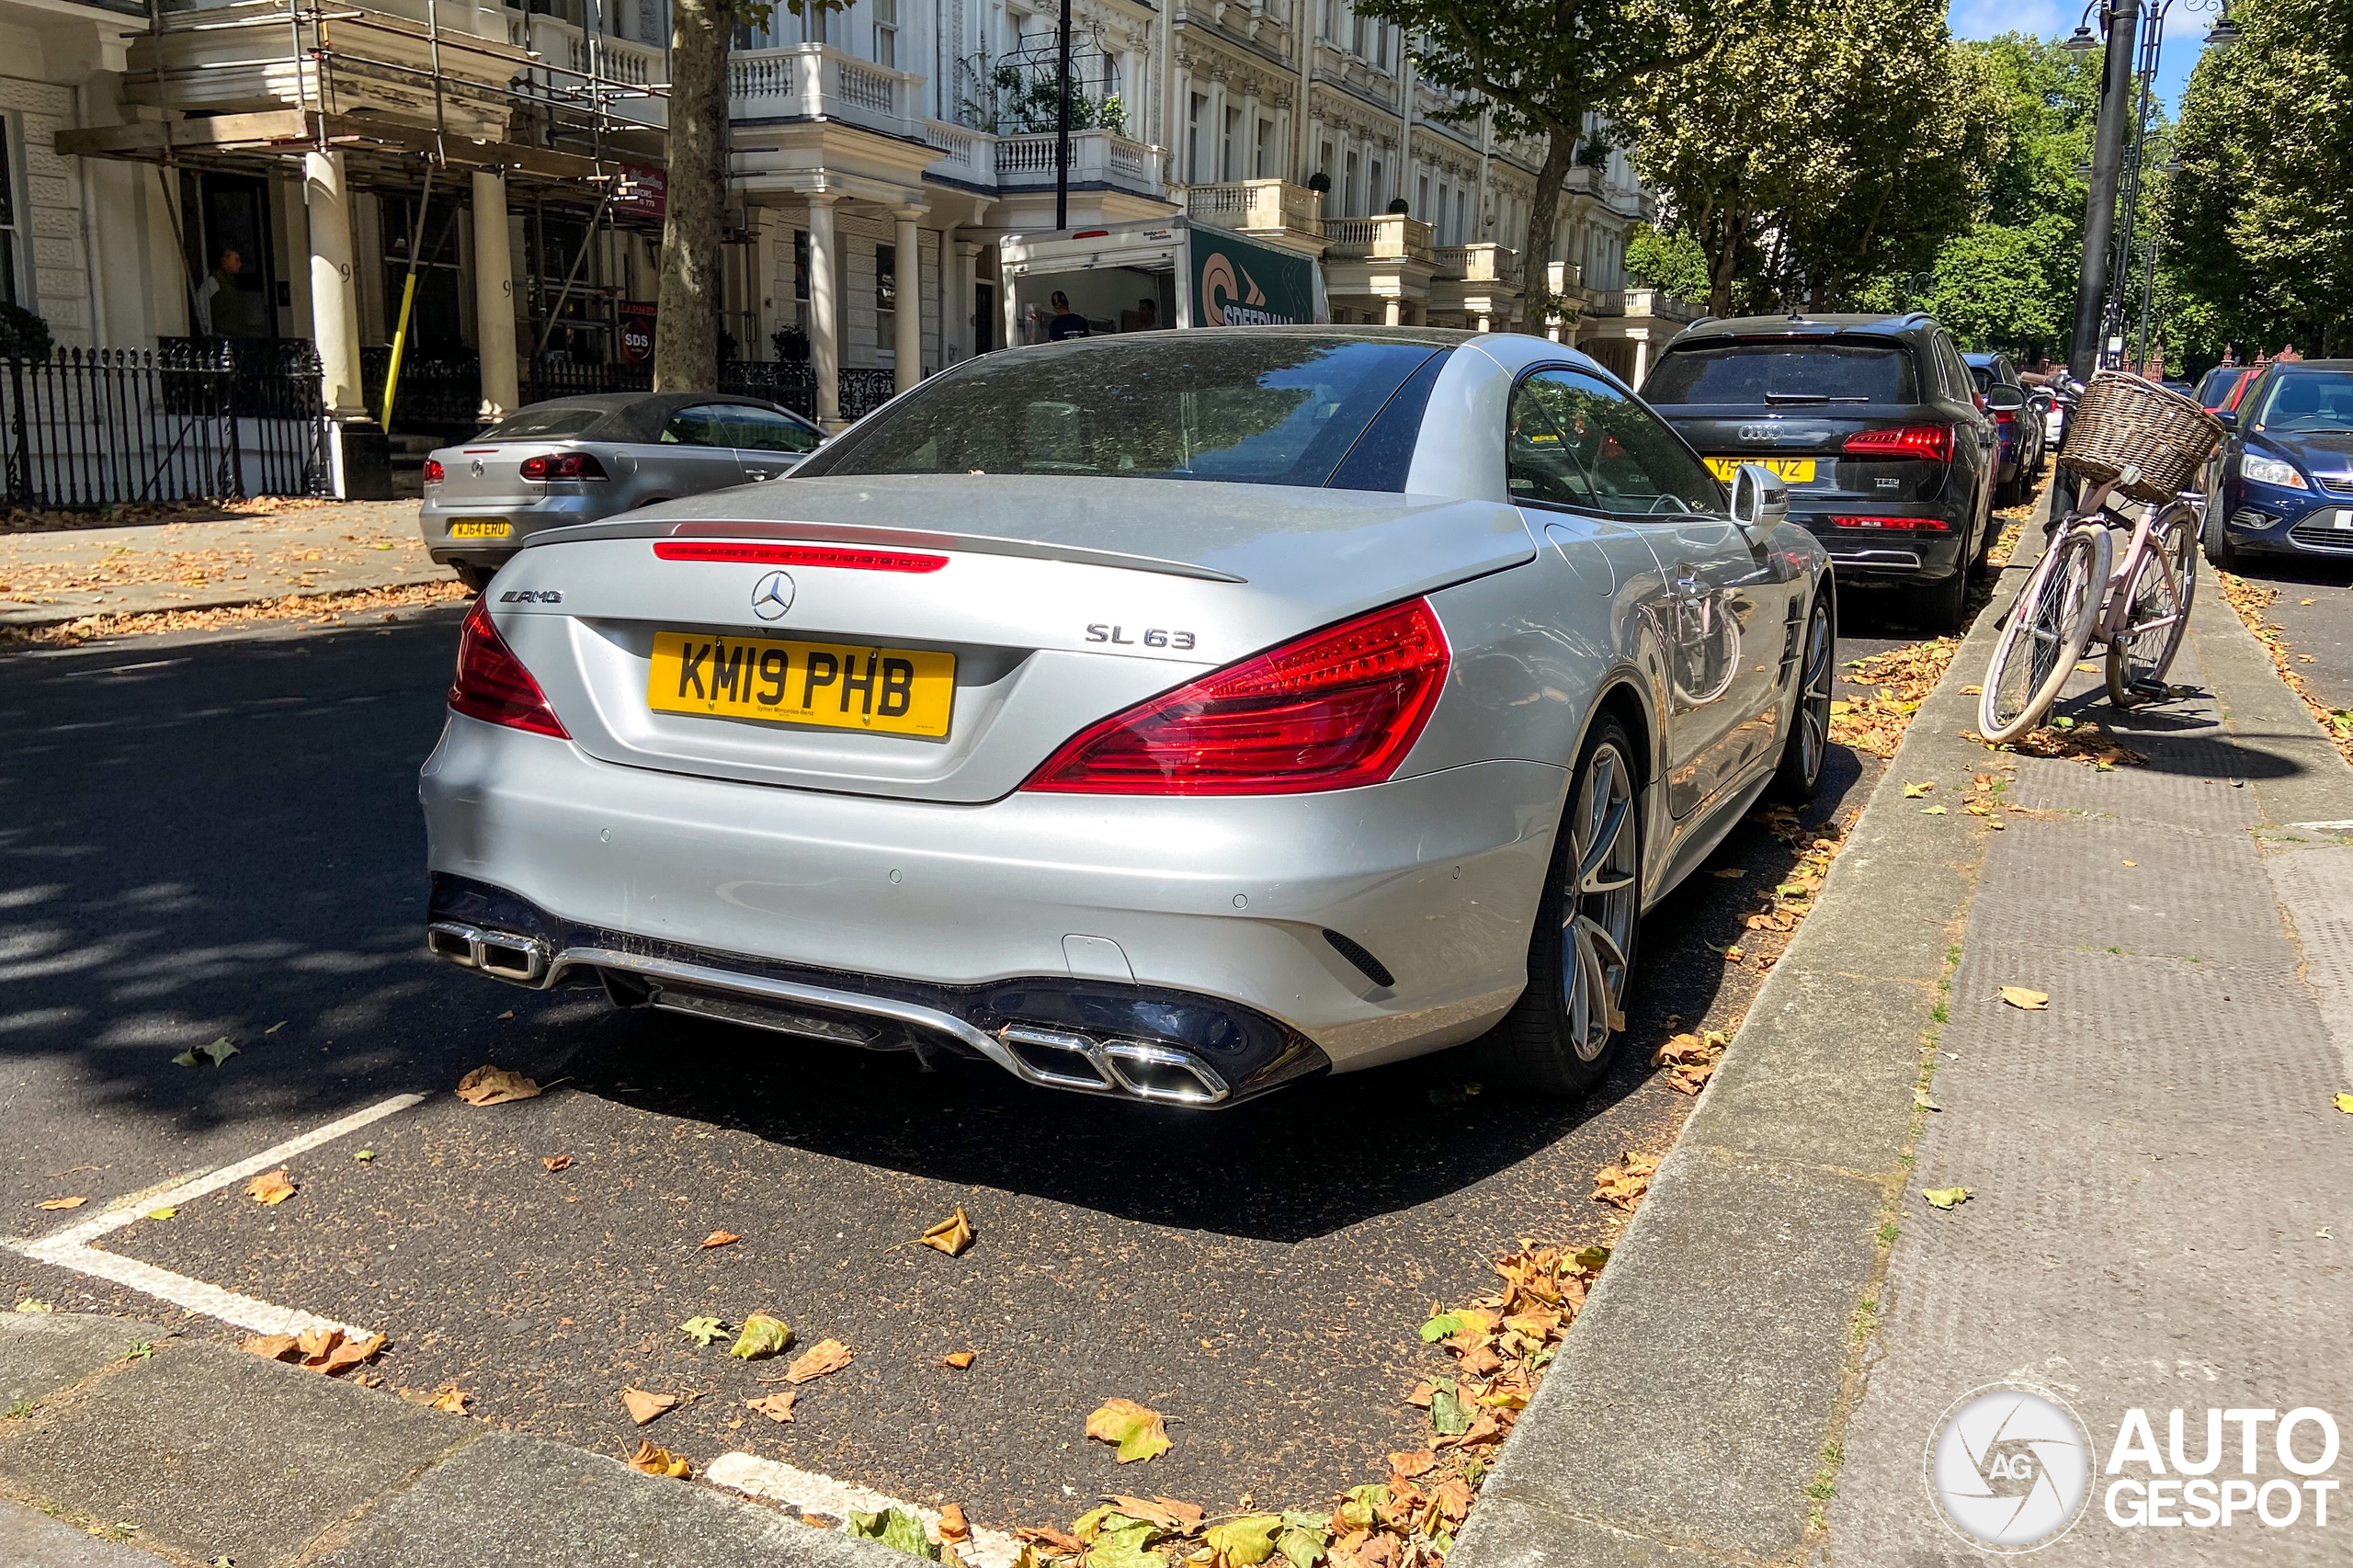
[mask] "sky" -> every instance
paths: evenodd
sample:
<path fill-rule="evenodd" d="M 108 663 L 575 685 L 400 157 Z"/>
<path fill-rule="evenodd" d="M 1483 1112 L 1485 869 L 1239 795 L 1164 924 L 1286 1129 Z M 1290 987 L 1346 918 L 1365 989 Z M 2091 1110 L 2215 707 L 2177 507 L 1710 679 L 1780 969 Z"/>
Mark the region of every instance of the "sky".
<path fill-rule="evenodd" d="M 2080 0 L 1952 0 L 1948 14 L 1954 35 L 1966 39 L 1984 39 L 2013 30 L 2058 40 L 2072 34 L 2088 7 Z M 2191 10 L 2187 4 L 2177 4 L 2168 17 L 2157 83 L 2158 92 L 2169 116 L 2177 116 L 2180 96 L 2200 53 L 2205 34 L 2213 18 L 2210 14 Z"/>

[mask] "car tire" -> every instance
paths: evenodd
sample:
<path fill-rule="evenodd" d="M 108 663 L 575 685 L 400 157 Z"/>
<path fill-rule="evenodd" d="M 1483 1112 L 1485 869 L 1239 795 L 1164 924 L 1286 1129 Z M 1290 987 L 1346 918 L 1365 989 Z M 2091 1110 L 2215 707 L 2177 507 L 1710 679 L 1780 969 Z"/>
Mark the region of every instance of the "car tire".
<path fill-rule="evenodd" d="M 2201 530 L 2201 545 L 2207 561 L 2218 571 L 2238 572 L 2239 548 L 2229 539 L 2217 505 L 2209 505 Z"/>
<path fill-rule="evenodd" d="M 454 562 L 451 567 L 457 578 L 465 588 L 478 595 L 485 591 L 495 574 L 497 568 L 462 562 Z"/>
<path fill-rule="evenodd" d="M 1568 791 L 1530 945 L 1526 990 L 1483 1043 L 1489 1072 L 1518 1087 L 1550 1096 L 1571 1097 L 1587 1093 L 1606 1076 L 1623 1037 L 1622 1005 L 1633 976 L 1641 924 L 1642 820 L 1634 747 L 1622 723 L 1604 715 L 1587 741 Z"/>
<path fill-rule="evenodd" d="M 1791 705 L 1791 722 L 1777 770 L 1766 791 L 1768 799 L 1801 807 L 1813 800 L 1818 789 L 1829 740 L 1830 715 L 1836 679 L 1835 624 L 1832 618 L 1831 587 L 1826 579 L 1813 604 L 1799 651 L 1796 688 Z"/>
<path fill-rule="evenodd" d="M 1908 618 L 1924 631 L 1933 634 L 1957 633 L 1965 625 L 1967 591 L 1971 572 L 1965 563 L 1939 582 L 1915 585 L 1909 590 L 1906 600 Z"/>

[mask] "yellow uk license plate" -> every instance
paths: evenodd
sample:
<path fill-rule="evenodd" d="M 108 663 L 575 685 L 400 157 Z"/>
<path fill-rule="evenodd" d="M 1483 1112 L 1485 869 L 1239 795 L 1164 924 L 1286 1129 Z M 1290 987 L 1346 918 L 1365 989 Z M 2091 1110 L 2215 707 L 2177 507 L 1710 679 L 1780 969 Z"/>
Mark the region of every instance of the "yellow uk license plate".
<path fill-rule="evenodd" d="M 502 539 L 511 537 L 512 525 L 505 519 L 459 518 L 453 520 L 449 527 L 449 537 L 456 539 Z"/>
<path fill-rule="evenodd" d="M 1816 459 L 1754 458 L 1733 458 L 1713 457 L 1705 460 L 1710 470 L 1721 481 L 1729 483 L 1742 463 L 1753 462 L 1766 468 L 1788 483 L 1811 483 L 1816 477 Z"/>
<path fill-rule="evenodd" d="M 950 653 L 665 631 L 654 634 L 646 697 L 653 710 L 939 737 L 948 733 L 953 700 L 955 657 Z"/>

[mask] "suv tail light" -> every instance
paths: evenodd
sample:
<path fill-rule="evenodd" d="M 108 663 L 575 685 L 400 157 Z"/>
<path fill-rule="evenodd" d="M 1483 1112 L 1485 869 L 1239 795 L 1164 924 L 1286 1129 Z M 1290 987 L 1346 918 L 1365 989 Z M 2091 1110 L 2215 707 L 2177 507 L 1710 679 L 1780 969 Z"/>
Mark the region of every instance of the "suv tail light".
<path fill-rule="evenodd" d="M 570 739 L 532 676 L 506 645 L 493 623 L 484 600 L 477 598 L 461 629 L 456 674 L 448 696 L 449 706 L 459 713 L 489 722 L 561 739 Z"/>
<path fill-rule="evenodd" d="M 1176 795 L 1285 794 L 1351 788 L 1386 781 L 1408 754 L 1436 705 L 1450 656 L 1438 617 L 1426 600 L 1416 599 L 1327 628 L 1196 680 L 1093 725 L 1072 739 L 1034 774 L 1024 789 L 1074 793 Z"/>
<path fill-rule="evenodd" d="M 438 460 L 428 459 L 423 463 L 422 475 L 422 483 L 440 483 L 445 479 L 445 472 L 442 464 Z"/>
<path fill-rule="evenodd" d="M 1876 528 L 1894 530 L 1932 531 L 1949 531 L 1949 523 L 1936 517 L 1907 517 L 1835 515 L 1830 519 L 1834 526 L 1844 528 Z"/>
<path fill-rule="evenodd" d="M 1922 459 L 1938 462 L 1950 462 L 1953 451 L 1954 433 L 1950 426 L 1896 426 L 1859 432 L 1846 438 L 1842 449 L 1848 454 L 1881 457 Z"/>
<path fill-rule="evenodd" d="M 522 478 L 531 481 L 569 480 L 606 480 L 608 476 L 593 455 L 579 451 L 532 456 L 523 460 L 518 471 Z"/>

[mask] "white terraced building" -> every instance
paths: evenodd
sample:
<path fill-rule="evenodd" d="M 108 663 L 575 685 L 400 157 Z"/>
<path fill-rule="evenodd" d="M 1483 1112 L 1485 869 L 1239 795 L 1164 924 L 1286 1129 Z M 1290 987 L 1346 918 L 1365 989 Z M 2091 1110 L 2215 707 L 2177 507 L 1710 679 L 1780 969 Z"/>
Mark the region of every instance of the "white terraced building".
<path fill-rule="evenodd" d="M 654 324 L 668 22 L 666 0 L 531 0 L 528 11 L 457 0 L 165 0 L 153 30 L 142 0 L 0 0 L 0 25 L 24 36 L 0 93 L 0 294 L 40 311 L 63 344 L 139 347 L 196 335 L 316 345 L 332 416 L 349 425 L 380 414 L 384 367 L 415 276 L 394 429 L 449 430 L 550 388 L 626 383 Z M 1415 78 L 1396 28 L 1358 17 L 1344 0 L 1222 0 L 1204 5 L 1077 0 L 1072 29 L 1080 111 L 1069 157 L 1071 225 L 1182 213 L 1318 253 L 1335 320 L 1545 331 L 1585 347 L 1631 378 L 1690 312 L 1624 279 L 1627 235 L 1651 207 L 1620 152 L 1580 162 L 1565 186 L 1549 255 L 1518 254 L 1541 149 L 1436 118 L 1456 100 Z M 850 415 L 924 375 L 1003 342 L 995 255 L 1000 235 L 1051 229 L 1055 220 L 1054 9 L 999 0 L 858 0 L 737 32 L 729 71 L 733 187 L 724 244 L 726 359 L 785 362 L 821 416 Z M 1532 324 L 1522 307 L 1533 267 L 1573 311 Z"/>

